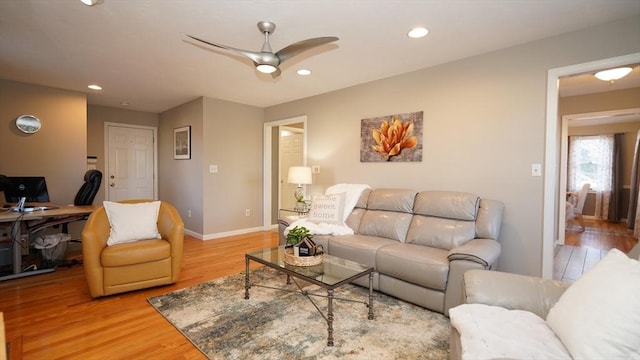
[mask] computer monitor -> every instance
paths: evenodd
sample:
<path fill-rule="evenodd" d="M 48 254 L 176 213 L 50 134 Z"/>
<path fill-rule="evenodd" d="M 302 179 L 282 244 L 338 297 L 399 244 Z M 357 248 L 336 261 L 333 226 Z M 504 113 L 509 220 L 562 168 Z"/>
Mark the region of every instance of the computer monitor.
<path fill-rule="evenodd" d="M 11 203 L 17 203 L 21 197 L 25 197 L 27 202 L 48 202 L 50 201 L 46 183 L 45 177 L 35 177 L 37 176 L 28 177 L 24 176 L 20 177 L 15 177 L 9 176 L 8 179 L 10 183 L 5 187 L 4 191 L 6 202 Z"/>

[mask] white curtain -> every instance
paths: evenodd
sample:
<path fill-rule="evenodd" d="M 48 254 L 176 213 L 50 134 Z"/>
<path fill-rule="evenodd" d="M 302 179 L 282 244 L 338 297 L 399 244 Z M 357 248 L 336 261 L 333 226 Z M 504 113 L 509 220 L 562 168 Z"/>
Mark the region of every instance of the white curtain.
<path fill-rule="evenodd" d="M 569 153 L 568 185 L 570 191 L 574 192 L 579 190 L 583 183 L 589 183 L 591 190 L 596 192 L 596 216 L 602 219 L 608 219 L 609 205 L 613 183 L 613 175 L 612 177 L 613 166 L 614 134 L 607 135 L 581 136 L 570 136 Z"/>

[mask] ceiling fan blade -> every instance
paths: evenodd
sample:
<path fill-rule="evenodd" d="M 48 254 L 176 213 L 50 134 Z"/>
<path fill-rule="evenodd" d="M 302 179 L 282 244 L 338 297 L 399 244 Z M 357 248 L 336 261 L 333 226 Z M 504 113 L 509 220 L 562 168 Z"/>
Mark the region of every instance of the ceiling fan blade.
<path fill-rule="evenodd" d="M 339 40 L 339 37 L 319 37 L 300 41 L 292 44 L 278 51 L 276 54 L 280 59 L 281 63 L 288 59 L 297 55 L 312 48 Z"/>
<path fill-rule="evenodd" d="M 236 52 L 249 58 L 256 64 L 260 62 L 262 58 L 262 54 L 258 52 L 254 52 L 246 50 L 240 49 L 235 48 L 228 46 L 207 41 L 188 34 L 184 34 L 188 37 L 192 39 L 206 44 L 212 46 Z"/>
<path fill-rule="evenodd" d="M 275 71 L 272 73 L 271 74 L 272 78 L 274 79 L 278 78 L 281 74 L 281 71 L 279 67 L 276 67 L 276 71 Z"/>

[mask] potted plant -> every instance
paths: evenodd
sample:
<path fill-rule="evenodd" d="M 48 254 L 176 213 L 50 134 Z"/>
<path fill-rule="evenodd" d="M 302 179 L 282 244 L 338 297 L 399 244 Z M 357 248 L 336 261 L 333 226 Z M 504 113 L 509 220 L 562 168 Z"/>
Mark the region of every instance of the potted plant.
<path fill-rule="evenodd" d="M 289 231 L 286 237 L 286 247 L 291 247 L 297 244 L 306 238 L 311 240 L 313 236 L 307 228 L 299 226 L 295 226 L 294 228 Z"/>

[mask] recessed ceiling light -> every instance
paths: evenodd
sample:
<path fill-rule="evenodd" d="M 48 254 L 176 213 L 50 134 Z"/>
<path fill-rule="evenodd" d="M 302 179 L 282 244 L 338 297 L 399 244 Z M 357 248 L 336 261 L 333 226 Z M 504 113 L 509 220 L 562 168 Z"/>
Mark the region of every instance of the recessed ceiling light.
<path fill-rule="evenodd" d="M 122 101 L 121 100 L 120 105 L 124 107 L 129 106 L 129 103 L 126 101 Z"/>
<path fill-rule="evenodd" d="M 93 90 L 102 90 L 102 87 L 96 84 L 90 84 L 92 85 L 88 85 L 88 89 L 89 88 Z"/>
<path fill-rule="evenodd" d="M 429 30 L 423 27 L 418 27 L 409 31 L 407 35 L 411 38 L 421 38 L 426 36 L 429 32 Z"/>
<path fill-rule="evenodd" d="M 311 74 L 311 71 L 307 69 L 299 69 L 298 71 L 297 69 L 297 74 L 302 76 L 306 76 Z"/>

